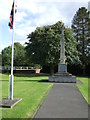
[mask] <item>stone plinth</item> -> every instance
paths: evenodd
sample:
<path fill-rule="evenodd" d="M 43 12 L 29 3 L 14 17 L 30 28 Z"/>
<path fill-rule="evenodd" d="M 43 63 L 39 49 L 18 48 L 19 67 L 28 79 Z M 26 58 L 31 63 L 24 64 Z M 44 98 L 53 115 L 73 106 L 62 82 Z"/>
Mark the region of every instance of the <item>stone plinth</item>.
<path fill-rule="evenodd" d="M 58 67 L 58 72 L 62 72 L 61 73 L 63 72 L 66 73 L 67 71 L 67 65 L 65 64 L 59 64 Z"/>
<path fill-rule="evenodd" d="M 76 83 L 76 77 L 71 74 L 67 72 L 67 65 L 65 64 L 59 64 L 58 67 L 58 73 L 54 74 L 53 76 L 49 76 L 49 80 L 50 82 L 54 82 L 67 83 Z"/>
<path fill-rule="evenodd" d="M 16 104 L 22 100 L 21 98 L 15 98 L 12 100 L 11 100 L 7 98 L 2 98 L 4 99 L 0 100 L 0 107 L 9 108 L 13 108 Z"/>
<path fill-rule="evenodd" d="M 76 83 L 76 77 L 71 75 L 72 74 L 68 74 L 64 73 L 66 74 L 61 73 L 59 74 L 58 72 L 57 74 L 53 76 L 49 76 L 49 80 L 50 82 L 54 82 L 67 83 Z"/>

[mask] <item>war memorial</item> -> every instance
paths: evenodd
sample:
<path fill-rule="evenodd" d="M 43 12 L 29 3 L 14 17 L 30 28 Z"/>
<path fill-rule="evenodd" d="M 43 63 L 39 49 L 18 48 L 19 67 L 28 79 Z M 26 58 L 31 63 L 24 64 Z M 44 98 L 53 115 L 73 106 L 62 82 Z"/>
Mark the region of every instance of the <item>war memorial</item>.
<path fill-rule="evenodd" d="M 52 82 L 62 82 L 65 83 L 63 82 L 70 83 L 76 83 L 76 77 L 71 74 L 67 72 L 67 64 L 65 62 L 65 49 L 64 36 L 64 26 L 62 26 L 62 30 L 61 39 L 61 44 L 60 57 L 60 63 L 58 65 L 58 73 L 54 74 L 53 76 L 49 76 L 49 81 Z"/>

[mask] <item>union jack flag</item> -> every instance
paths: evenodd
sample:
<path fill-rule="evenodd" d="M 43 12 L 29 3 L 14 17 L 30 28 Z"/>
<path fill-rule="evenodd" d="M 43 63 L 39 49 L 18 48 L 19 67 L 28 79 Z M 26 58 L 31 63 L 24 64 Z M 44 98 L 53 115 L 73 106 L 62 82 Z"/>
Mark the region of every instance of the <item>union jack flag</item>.
<path fill-rule="evenodd" d="M 14 2 L 13 2 L 11 11 L 10 16 L 10 21 L 8 25 L 10 28 L 11 29 L 13 29 L 13 24 L 14 12 Z M 15 5 L 15 14 L 17 11 L 17 5 Z"/>

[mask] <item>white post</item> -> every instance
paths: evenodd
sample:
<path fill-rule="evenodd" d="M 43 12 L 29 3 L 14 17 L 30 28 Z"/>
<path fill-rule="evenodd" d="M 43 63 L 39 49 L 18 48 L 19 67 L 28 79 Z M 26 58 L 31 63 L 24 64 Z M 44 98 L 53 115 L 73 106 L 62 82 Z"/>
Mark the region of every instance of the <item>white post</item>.
<path fill-rule="evenodd" d="M 15 14 L 15 0 L 13 0 L 14 4 L 13 17 L 13 23 L 12 36 L 12 47 L 11 60 L 11 75 L 9 77 L 9 99 L 13 100 L 13 60 L 14 46 L 14 24 L 15 16 L 14 18 Z"/>

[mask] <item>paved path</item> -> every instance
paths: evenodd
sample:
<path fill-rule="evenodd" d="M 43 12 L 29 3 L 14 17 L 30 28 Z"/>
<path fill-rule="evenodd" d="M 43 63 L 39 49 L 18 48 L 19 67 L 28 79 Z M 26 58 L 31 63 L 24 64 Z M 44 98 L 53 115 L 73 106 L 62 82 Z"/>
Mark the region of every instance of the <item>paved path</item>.
<path fill-rule="evenodd" d="M 35 118 L 88 118 L 88 105 L 87 103 L 77 88 L 75 83 L 55 83 L 53 87 L 50 91 L 48 95 L 43 103 L 36 113 L 34 117 Z"/>

